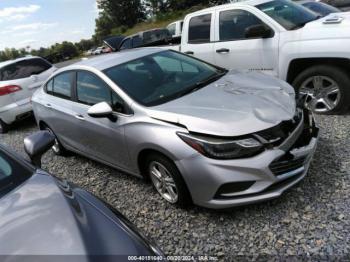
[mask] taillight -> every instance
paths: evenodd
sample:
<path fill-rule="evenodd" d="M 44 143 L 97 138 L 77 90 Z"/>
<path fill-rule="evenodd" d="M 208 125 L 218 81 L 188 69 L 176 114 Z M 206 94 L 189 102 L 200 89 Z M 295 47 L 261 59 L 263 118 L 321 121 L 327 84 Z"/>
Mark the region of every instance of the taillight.
<path fill-rule="evenodd" d="M 0 96 L 1 96 L 7 95 L 21 90 L 23 89 L 19 86 L 15 85 L 10 85 L 6 86 L 0 87 Z"/>

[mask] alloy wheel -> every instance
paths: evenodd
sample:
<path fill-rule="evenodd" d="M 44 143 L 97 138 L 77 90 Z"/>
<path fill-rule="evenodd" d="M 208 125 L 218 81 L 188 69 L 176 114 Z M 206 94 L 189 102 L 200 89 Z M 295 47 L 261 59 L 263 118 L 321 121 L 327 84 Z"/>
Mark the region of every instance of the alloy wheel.
<path fill-rule="evenodd" d="M 176 203 L 178 200 L 178 190 L 174 180 L 170 173 L 165 166 L 160 163 L 156 161 L 154 161 L 150 163 L 149 170 L 151 179 L 153 184 L 160 195 L 166 200 L 171 203 Z"/>
<path fill-rule="evenodd" d="M 334 109 L 338 104 L 340 100 L 341 95 L 339 85 L 332 79 L 326 76 L 313 76 L 306 79 L 302 84 L 298 92 L 303 96 L 305 96 L 305 107 L 309 110 L 318 113 L 323 113 L 328 112 Z"/>

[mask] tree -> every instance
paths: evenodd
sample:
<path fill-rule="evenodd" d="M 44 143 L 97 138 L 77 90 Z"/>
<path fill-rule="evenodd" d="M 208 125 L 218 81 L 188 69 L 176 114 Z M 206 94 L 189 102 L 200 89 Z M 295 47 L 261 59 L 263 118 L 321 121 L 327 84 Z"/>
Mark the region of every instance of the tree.
<path fill-rule="evenodd" d="M 102 16 L 106 16 L 113 23 L 112 28 L 122 26 L 131 27 L 137 23 L 145 19 L 146 18 L 145 13 L 144 6 L 141 2 L 141 0 L 100 0 L 98 3 L 99 9 L 101 10 Z"/>
<path fill-rule="evenodd" d="M 82 52 L 86 51 L 90 49 L 94 46 L 94 43 L 92 39 L 83 39 L 78 42 L 74 44 L 80 52 Z"/>
<path fill-rule="evenodd" d="M 96 20 L 96 24 L 95 33 L 93 37 L 94 41 L 96 44 L 100 42 L 105 38 L 111 34 L 111 30 L 113 29 L 114 25 L 112 19 L 103 11 L 101 11 L 98 18 Z"/>
<path fill-rule="evenodd" d="M 79 55 L 79 52 L 75 45 L 71 42 L 70 42 L 65 41 L 60 44 L 56 44 L 53 50 L 55 54 L 56 53 L 57 53 L 61 55 L 65 58 L 71 58 L 75 57 Z"/>

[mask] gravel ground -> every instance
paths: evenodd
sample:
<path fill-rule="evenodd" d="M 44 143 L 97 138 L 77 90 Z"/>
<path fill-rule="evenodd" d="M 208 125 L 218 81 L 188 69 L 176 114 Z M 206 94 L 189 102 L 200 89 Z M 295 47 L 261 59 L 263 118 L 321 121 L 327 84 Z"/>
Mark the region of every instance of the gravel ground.
<path fill-rule="evenodd" d="M 150 184 L 85 158 L 75 155 L 65 158 L 55 156 L 50 152 L 45 155 L 42 167 L 62 178 L 66 178 L 100 197 L 122 212 L 148 236 L 156 240 L 165 253 L 171 255 L 211 255 L 220 257 L 220 260 L 228 260 L 235 256 L 271 258 L 278 256 L 306 256 L 316 259 L 344 259 L 350 255 L 350 202 L 349 198 L 350 188 L 350 134 L 350 116 L 318 116 L 317 120 L 321 128 L 320 142 L 308 175 L 299 185 L 291 189 L 278 199 L 269 202 L 223 211 L 208 210 L 196 207 L 181 209 L 166 203 L 155 193 Z M 33 121 L 26 121 L 18 125 L 16 129 L 5 135 L 0 135 L 0 141 L 23 154 L 23 138 L 37 129 Z"/>

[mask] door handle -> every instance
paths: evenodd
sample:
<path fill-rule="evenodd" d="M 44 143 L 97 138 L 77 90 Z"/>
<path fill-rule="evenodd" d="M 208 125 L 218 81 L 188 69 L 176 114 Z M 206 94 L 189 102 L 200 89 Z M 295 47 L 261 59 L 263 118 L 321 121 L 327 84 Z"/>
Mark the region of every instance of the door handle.
<path fill-rule="evenodd" d="M 80 119 L 78 120 L 84 121 L 85 119 L 82 115 L 78 114 L 79 115 L 75 115 L 75 118 Z"/>
<path fill-rule="evenodd" d="M 231 50 L 226 48 L 222 48 L 215 51 L 218 53 L 225 53 L 223 54 L 228 53 L 231 52 L 229 51 Z"/>
<path fill-rule="evenodd" d="M 45 107 L 50 108 L 52 108 L 52 105 L 50 104 L 45 104 Z"/>
<path fill-rule="evenodd" d="M 194 55 L 194 52 L 192 51 L 187 51 L 183 53 L 190 55 Z"/>

